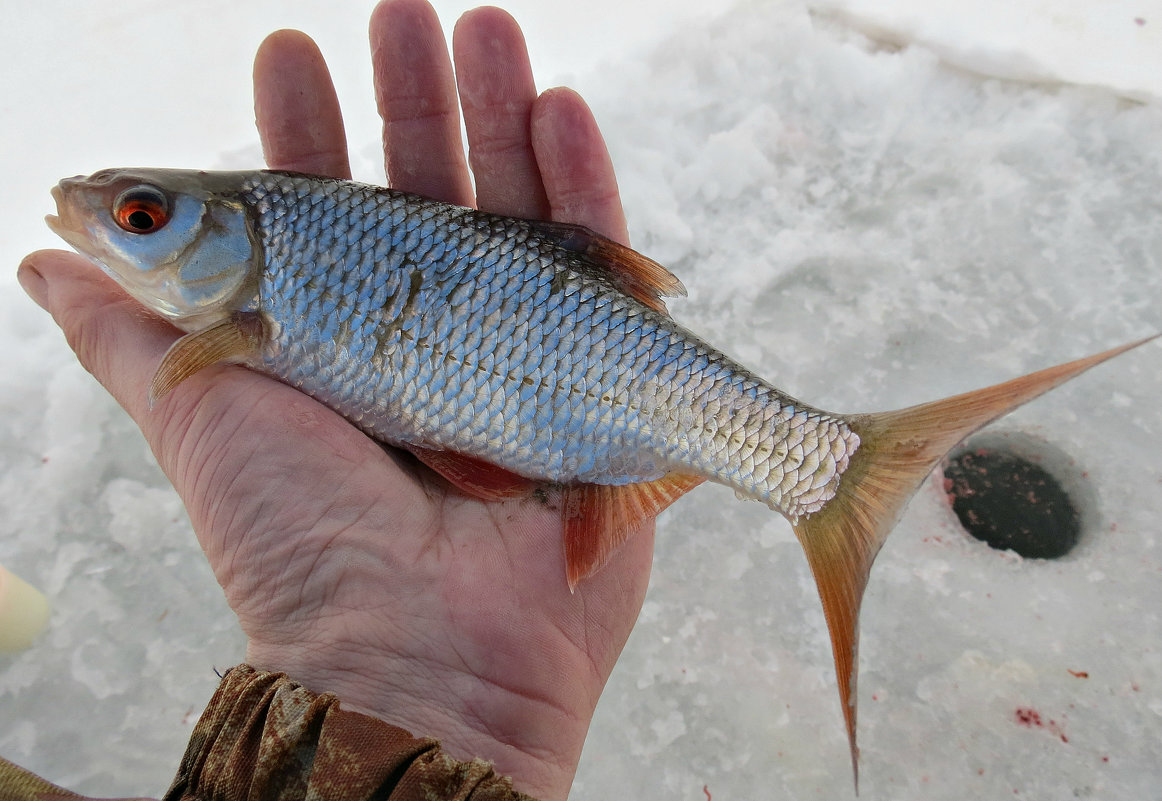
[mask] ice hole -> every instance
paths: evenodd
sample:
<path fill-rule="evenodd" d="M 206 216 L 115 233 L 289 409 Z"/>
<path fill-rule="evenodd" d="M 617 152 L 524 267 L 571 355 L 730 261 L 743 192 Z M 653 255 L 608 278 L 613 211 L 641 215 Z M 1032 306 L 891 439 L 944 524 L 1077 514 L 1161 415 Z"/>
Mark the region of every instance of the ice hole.
<path fill-rule="evenodd" d="M 1047 443 L 1016 433 L 989 433 L 972 438 L 950 455 L 943 468 L 945 490 L 953 511 L 963 527 L 970 535 L 997 550 L 1011 550 L 1025 558 L 1056 559 L 1069 554 L 1083 539 L 1088 496 L 1085 473 L 1080 471 L 1073 459 Z"/>

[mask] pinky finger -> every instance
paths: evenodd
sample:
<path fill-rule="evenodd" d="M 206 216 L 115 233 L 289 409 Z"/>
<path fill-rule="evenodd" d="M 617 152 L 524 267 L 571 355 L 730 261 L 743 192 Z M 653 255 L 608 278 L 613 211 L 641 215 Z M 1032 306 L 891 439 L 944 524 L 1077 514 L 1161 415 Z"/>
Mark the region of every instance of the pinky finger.
<path fill-rule="evenodd" d="M 531 122 L 533 147 L 548 199 L 553 220 L 585 225 L 623 244 L 628 244 L 628 230 L 614 171 L 605 143 L 590 109 L 578 94 L 569 89 L 558 88 L 545 91 L 534 104 Z"/>

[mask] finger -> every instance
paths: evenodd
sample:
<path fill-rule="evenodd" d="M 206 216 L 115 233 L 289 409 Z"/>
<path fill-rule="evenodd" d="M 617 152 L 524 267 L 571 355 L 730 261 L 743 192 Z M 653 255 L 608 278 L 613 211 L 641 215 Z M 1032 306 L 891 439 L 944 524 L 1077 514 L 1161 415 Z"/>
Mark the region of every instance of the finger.
<path fill-rule="evenodd" d="M 551 219 L 585 225 L 624 244 L 628 244 L 628 231 L 612 163 L 603 139 L 591 112 L 581 97 L 570 89 L 558 88 L 544 92 L 534 104 L 531 122 L 532 142 L 550 206 Z"/>
<path fill-rule="evenodd" d="M 343 178 L 351 177 L 342 118 L 334 87 L 324 60 L 315 43 L 303 33 L 284 29 L 268 36 L 260 46 L 255 59 L 253 75 L 256 119 L 267 164 L 274 169 L 282 169 Z"/>
<path fill-rule="evenodd" d="M 473 205 L 473 194 L 461 141 L 459 113 L 453 72 L 442 30 L 434 10 L 425 0 L 384 0 L 372 11 L 370 34 L 377 104 L 384 123 L 385 163 L 390 184 L 395 188 L 462 205 Z"/>
<path fill-rule="evenodd" d="M 458 87 L 469 145 L 469 159 L 476 184 L 477 206 L 484 210 L 517 217 L 544 218 L 548 212 L 548 204 L 531 142 L 530 119 L 536 91 L 524 38 L 515 20 L 501 9 L 484 7 L 466 13 L 457 24 L 452 38 Z"/>

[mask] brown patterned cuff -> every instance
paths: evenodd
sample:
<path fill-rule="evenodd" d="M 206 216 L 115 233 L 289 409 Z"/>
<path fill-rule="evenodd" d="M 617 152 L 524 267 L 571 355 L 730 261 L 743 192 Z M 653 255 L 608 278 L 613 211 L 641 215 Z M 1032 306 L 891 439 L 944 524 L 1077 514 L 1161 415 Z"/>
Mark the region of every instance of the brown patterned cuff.
<path fill-rule="evenodd" d="M 165 795 L 165 801 L 258 798 L 283 800 L 340 798 L 349 801 L 374 798 L 386 801 L 535 801 L 513 789 L 509 778 L 497 776 L 489 764 L 478 759 L 462 763 L 444 754 L 437 739 L 416 738 L 404 730 L 367 715 L 341 710 L 336 695 L 311 693 L 282 674 L 261 672 L 242 664 L 228 672 L 194 730 L 174 782 Z"/>

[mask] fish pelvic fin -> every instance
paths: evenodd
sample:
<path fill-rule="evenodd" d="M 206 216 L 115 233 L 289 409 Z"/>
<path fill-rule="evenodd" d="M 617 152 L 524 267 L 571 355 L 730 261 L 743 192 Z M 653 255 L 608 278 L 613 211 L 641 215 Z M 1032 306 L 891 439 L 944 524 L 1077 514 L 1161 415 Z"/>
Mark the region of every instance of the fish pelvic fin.
<path fill-rule="evenodd" d="M 858 793 L 858 751 L 856 733 L 859 610 L 873 561 L 904 508 L 929 473 L 957 443 L 986 424 L 1080 374 L 1086 370 L 1157 337 L 1152 337 L 986 388 L 897 411 L 855 416 L 848 421 L 862 441 L 841 479 L 835 496 L 820 510 L 793 522 L 793 529 L 805 551 L 819 591 L 831 639 L 839 693 L 849 741 L 856 788 Z"/>
<path fill-rule="evenodd" d="M 153 377 L 150 388 L 149 403 L 151 407 L 181 383 L 203 369 L 221 362 L 236 363 L 245 362 L 259 354 L 264 333 L 261 322 L 255 314 L 237 313 L 202 330 L 187 334 L 174 342 L 164 355 Z"/>
<path fill-rule="evenodd" d="M 566 562 L 566 576 L 570 593 L 583 580 L 601 569 L 630 534 L 644 522 L 656 516 L 680 497 L 704 481 L 702 476 L 670 473 L 654 481 L 620 485 L 601 485 L 586 483 L 560 485 L 562 522 Z M 405 449 L 463 494 L 487 502 L 496 502 L 525 497 L 534 492 L 542 483 L 519 475 L 480 459 L 456 452 L 406 445 Z"/>
<path fill-rule="evenodd" d="M 480 459 L 456 452 L 431 449 L 413 445 L 403 446 L 426 466 L 437 473 L 465 495 L 484 501 L 501 501 L 526 496 L 537 486 L 537 482 Z"/>
<path fill-rule="evenodd" d="M 595 573 L 608 562 L 612 554 L 638 526 L 657 515 L 680 497 L 703 482 L 704 476 L 670 473 L 654 481 L 622 485 L 573 484 L 563 487 L 562 509 L 567 581 L 571 593 L 583 579 Z"/>

